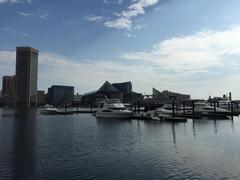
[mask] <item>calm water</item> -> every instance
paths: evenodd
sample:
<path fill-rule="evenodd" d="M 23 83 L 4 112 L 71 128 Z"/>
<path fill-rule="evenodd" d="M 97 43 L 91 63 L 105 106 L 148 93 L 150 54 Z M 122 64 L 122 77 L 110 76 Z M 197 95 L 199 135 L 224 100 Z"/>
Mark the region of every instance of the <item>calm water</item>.
<path fill-rule="evenodd" d="M 240 179 L 240 119 L 215 121 L 213 120 L 190 120 L 186 123 L 181 123 L 177 124 L 156 122 L 143 121 L 97 120 L 92 116 L 88 114 L 70 115 L 66 116 L 60 115 L 48 116 L 33 112 L 27 115 L 19 113 L 15 114 L 10 110 L 4 110 L 0 109 L 0 179 L 37 179 L 41 180 L 54 179 L 64 180 L 71 179 Z"/>

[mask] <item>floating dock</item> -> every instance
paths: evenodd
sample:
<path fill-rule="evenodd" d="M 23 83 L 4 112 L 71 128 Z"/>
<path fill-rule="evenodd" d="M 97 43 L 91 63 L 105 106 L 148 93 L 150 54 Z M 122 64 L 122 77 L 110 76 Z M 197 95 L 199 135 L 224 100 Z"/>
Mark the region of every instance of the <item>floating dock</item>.
<path fill-rule="evenodd" d="M 74 111 L 76 110 L 72 111 L 59 111 L 55 114 L 69 115 L 72 114 L 85 114 L 83 113 L 87 114 L 88 113 L 89 114 L 96 113 L 96 110 L 91 110 L 93 111 L 89 110 L 88 110 Z"/>
<path fill-rule="evenodd" d="M 187 122 L 187 118 L 180 117 L 176 117 L 169 115 L 159 114 L 161 115 L 156 116 L 151 113 L 140 113 L 138 114 L 134 114 L 132 118 L 132 119 L 143 120 L 148 120 L 159 121 L 174 122 Z"/>

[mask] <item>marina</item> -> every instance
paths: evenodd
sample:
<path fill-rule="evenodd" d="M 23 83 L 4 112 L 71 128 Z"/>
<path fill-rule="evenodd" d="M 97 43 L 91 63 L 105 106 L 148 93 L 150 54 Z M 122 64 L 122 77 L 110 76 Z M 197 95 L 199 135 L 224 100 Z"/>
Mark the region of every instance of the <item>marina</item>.
<path fill-rule="evenodd" d="M 184 107 L 180 108 L 175 105 L 174 100 L 171 105 L 164 105 L 160 108 L 158 108 L 151 110 L 146 111 L 147 107 L 142 107 L 140 103 L 133 109 L 131 104 L 127 106 L 121 103 L 119 99 L 106 99 L 100 103 L 98 108 L 93 108 L 93 105 L 89 108 L 69 107 L 71 108 L 66 107 L 57 109 L 52 106 L 43 108 L 40 112 L 44 114 L 50 115 L 54 114 L 67 115 L 82 113 L 88 113 L 92 114 L 97 118 L 125 119 L 134 119 L 162 121 L 175 122 L 185 122 L 189 119 L 199 119 L 206 118 L 218 120 L 225 119 L 229 119 L 234 117 L 232 116 L 239 116 L 239 111 L 231 111 L 218 107 L 209 105 L 203 102 L 192 102 L 192 107 Z"/>

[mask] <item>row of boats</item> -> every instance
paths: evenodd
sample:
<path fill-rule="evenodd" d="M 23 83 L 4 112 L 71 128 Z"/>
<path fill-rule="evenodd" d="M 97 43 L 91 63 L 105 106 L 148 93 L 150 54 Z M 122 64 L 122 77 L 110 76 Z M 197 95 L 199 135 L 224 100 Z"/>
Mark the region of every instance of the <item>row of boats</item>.
<path fill-rule="evenodd" d="M 102 118 L 121 119 L 128 119 L 132 117 L 133 117 L 134 113 L 129 109 L 127 109 L 125 105 L 121 103 L 119 99 L 106 99 L 102 101 L 101 108 L 98 108 L 96 114 L 95 112 L 95 117 L 98 118 Z M 222 108 L 216 107 L 211 106 L 204 102 L 196 102 L 195 104 L 194 102 L 194 114 L 202 115 L 206 115 L 215 113 L 220 114 L 224 114 L 226 115 L 230 113 L 228 110 Z M 151 112 L 152 114 L 157 115 L 172 115 L 173 113 L 173 109 L 171 105 L 166 105 Z M 192 107 L 183 107 L 178 109 L 174 107 L 174 113 L 179 114 L 193 114 L 192 110 L 193 111 Z M 47 105 L 41 112 L 44 114 L 56 114 L 58 113 L 58 109 L 50 105 Z"/>

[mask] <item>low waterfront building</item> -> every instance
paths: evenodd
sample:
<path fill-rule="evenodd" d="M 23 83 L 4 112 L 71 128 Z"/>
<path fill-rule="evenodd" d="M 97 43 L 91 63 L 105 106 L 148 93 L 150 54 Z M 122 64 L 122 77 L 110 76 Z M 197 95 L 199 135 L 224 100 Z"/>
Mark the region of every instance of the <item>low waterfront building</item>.
<path fill-rule="evenodd" d="M 107 81 L 96 91 L 92 91 L 94 92 L 87 93 L 83 95 L 81 100 L 81 104 L 85 105 L 89 105 L 92 104 L 96 106 L 97 106 L 98 102 L 107 97 L 108 98 L 116 98 L 122 100 L 122 97 L 121 92 L 110 83 Z"/>
<path fill-rule="evenodd" d="M 5 95 L 9 93 L 11 89 L 11 83 L 12 85 L 11 80 L 11 76 L 3 76 L 2 81 L 2 95 Z"/>
<path fill-rule="evenodd" d="M 171 98 L 165 94 L 161 92 L 154 88 L 152 90 L 152 97 L 155 102 L 161 103 L 165 104 L 163 103 L 169 103 L 171 100 Z"/>
<path fill-rule="evenodd" d="M 117 89 L 122 93 L 127 93 L 132 92 L 132 84 L 129 80 L 128 82 L 117 83 L 113 83 L 112 86 L 113 86 Z"/>
<path fill-rule="evenodd" d="M 135 92 L 131 91 L 133 92 L 123 93 L 122 96 L 122 102 L 125 103 L 132 103 L 130 104 L 134 103 L 138 101 L 142 101 L 143 99 L 143 95 L 140 93 Z"/>
<path fill-rule="evenodd" d="M 149 98 L 145 99 L 146 104 L 147 103 L 158 104 L 162 105 L 160 104 L 166 104 L 171 103 L 173 99 L 177 102 L 184 102 L 182 101 L 186 102 L 190 101 L 191 97 L 190 95 L 186 94 L 182 94 L 165 90 L 161 92 L 155 88 L 152 89 L 152 94 L 151 98 Z"/>
<path fill-rule="evenodd" d="M 82 95 L 80 95 L 77 93 L 78 94 L 74 95 L 73 101 L 73 105 L 76 106 L 81 104 Z"/>
<path fill-rule="evenodd" d="M 84 94 L 81 101 L 81 104 L 86 105 L 92 104 L 97 105 L 99 101 L 100 101 L 106 97 L 111 98 L 115 98 L 120 99 L 121 102 L 126 103 L 134 103 L 140 100 L 141 101 L 143 100 L 143 96 L 141 93 L 137 93 L 132 91 L 132 84 L 130 81 L 121 83 L 117 83 L 111 84 L 111 83 L 107 81 L 96 91 Z"/>
<path fill-rule="evenodd" d="M 37 102 L 38 106 L 42 106 L 46 104 L 45 101 L 45 91 L 42 91 L 38 90 L 37 93 Z"/>
<path fill-rule="evenodd" d="M 74 92 L 74 87 L 72 86 L 67 86 L 55 85 L 49 88 L 48 89 L 48 104 L 57 105 L 59 105 L 68 104 L 73 102 Z"/>
<path fill-rule="evenodd" d="M 183 94 L 169 91 L 168 90 L 164 90 L 163 92 L 162 90 L 162 94 L 163 94 L 172 99 L 175 99 L 177 101 L 187 101 L 191 99 L 191 96 L 187 94 Z"/>
<path fill-rule="evenodd" d="M 4 104 L 4 106 L 14 106 L 16 102 L 16 77 L 15 75 L 13 76 L 3 76 L 2 85 L 2 104 Z"/>
<path fill-rule="evenodd" d="M 132 83 L 130 81 L 126 81 L 128 82 L 116 83 L 111 84 L 120 91 L 122 96 L 122 102 L 125 103 L 134 103 L 140 100 L 141 102 L 143 99 L 143 95 L 140 93 L 139 93 L 132 91 Z"/>

